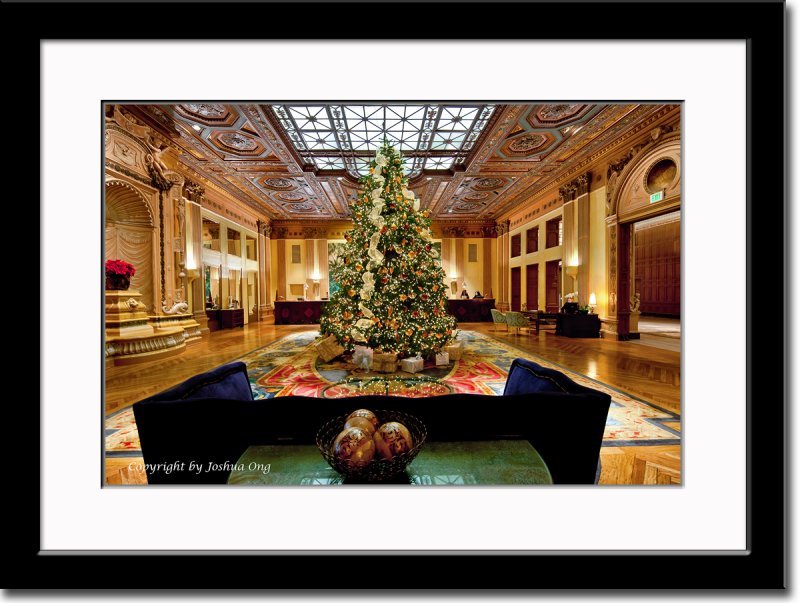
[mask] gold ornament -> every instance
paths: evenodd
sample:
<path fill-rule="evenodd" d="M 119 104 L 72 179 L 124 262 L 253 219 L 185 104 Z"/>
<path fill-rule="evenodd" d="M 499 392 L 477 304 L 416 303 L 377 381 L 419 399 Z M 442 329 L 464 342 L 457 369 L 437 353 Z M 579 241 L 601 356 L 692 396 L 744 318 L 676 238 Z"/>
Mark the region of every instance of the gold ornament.
<path fill-rule="evenodd" d="M 376 427 L 368 418 L 360 416 L 354 416 L 349 418 L 348 418 L 344 425 L 344 430 L 354 427 L 363 430 L 370 438 L 375 433 Z"/>
<path fill-rule="evenodd" d="M 335 440 L 333 446 L 333 454 L 338 460 L 347 461 L 356 466 L 364 466 L 372 460 L 375 454 L 376 446 L 374 440 L 365 432 L 361 429 L 356 427 L 352 427 L 342 431 Z"/>
<path fill-rule="evenodd" d="M 367 409 L 358 409 L 349 414 L 346 420 L 356 417 L 360 417 L 365 418 L 369 420 L 373 427 L 373 433 L 379 425 L 379 421 L 376 415 L 371 411 Z"/>
<path fill-rule="evenodd" d="M 402 424 L 398 422 L 387 422 L 380 426 L 372 437 L 379 456 L 385 459 L 390 460 L 399 454 L 410 451 L 413 446 L 413 441 L 409 430 Z"/>

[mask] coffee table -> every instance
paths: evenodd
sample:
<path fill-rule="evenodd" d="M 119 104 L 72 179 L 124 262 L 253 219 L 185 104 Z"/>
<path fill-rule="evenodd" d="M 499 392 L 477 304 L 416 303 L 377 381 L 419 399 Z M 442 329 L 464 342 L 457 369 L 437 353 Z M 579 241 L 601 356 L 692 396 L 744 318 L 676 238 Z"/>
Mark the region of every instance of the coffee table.
<path fill-rule="evenodd" d="M 406 471 L 390 481 L 380 483 L 428 486 L 533 485 L 553 483 L 547 466 L 537 451 L 524 439 L 427 442 Z M 264 445 L 249 447 L 238 460 L 228 479 L 228 484 L 237 485 L 268 486 L 340 485 L 349 483 L 347 479 L 332 469 L 327 463 L 315 445 Z"/>

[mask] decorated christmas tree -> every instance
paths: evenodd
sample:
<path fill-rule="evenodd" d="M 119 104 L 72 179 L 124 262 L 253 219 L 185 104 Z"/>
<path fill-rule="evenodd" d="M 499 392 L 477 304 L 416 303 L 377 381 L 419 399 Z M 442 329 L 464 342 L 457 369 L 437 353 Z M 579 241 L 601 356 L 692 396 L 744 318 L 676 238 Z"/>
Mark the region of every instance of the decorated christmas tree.
<path fill-rule="evenodd" d="M 408 189 L 399 154 L 384 141 L 370 165 L 369 174 L 358 180 L 363 189 L 351 204 L 354 229 L 347 232 L 342 260 L 331 267 L 331 279 L 340 286 L 327 305 L 321 321 L 321 332 L 325 335 L 332 334 L 345 349 L 352 350 L 356 344 L 386 352 L 396 352 L 399 357 L 420 355 L 427 356 L 438 351 L 453 339 L 456 319 L 447 310 L 447 291 L 444 286 L 444 272 L 440 265 L 438 249 L 432 243 L 428 210 L 419 212 L 419 199 Z"/>

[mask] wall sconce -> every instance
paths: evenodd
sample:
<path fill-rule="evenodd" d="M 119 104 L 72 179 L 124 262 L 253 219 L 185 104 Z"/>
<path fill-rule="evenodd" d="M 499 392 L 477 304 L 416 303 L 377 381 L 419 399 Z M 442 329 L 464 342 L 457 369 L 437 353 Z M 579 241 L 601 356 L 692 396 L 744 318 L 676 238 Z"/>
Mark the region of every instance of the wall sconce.
<path fill-rule="evenodd" d="M 594 307 L 597 303 L 596 295 L 594 292 L 590 293 L 589 299 L 590 313 L 594 314 Z"/>

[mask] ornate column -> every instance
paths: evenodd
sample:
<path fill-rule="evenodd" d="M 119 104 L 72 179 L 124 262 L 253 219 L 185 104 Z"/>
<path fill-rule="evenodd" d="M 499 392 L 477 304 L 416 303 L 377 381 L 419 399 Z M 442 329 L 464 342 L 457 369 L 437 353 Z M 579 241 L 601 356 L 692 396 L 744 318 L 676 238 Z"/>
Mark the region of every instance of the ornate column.
<path fill-rule="evenodd" d="M 498 235 L 497 244 L 498 286 L 499 290 L 495 295 L 497 301 L 496 305 L 499 310 L 506 311 L 510 309 L 509 300 L 509 262 L 510 258 L 509 241 L 509 231 L 510 221 L 506 220 L 497 224 L 496 229 Z"/>
<path fill-rule="evenodd" d="M 305 239 L 305 283 L 308 287 L 304 292 L 305 299 L 315 299 L 314 294 L 313 281 L 312 277 L 315 269 L 316 256 L 316 244 L 317 230 L 314 228 L 306 228 L 303 230 Z"/>
<path fill-rule="evenodd" d="M 158 235 L 158 254 L 159 290 L 154 296 L 155 315 L 162 313 L 161 309 L 172 297 L 174 286 L 172 277 L 173 273 L 171 257 L 172 253 L 172 209 L 169 192 L 173 185 L 172 176 L 181 177 L 168 169 L 160 157 L 163 150 L 151 144 L 148 144 L 152 152 L 146 155 L 145 162 L 151 181 L 152 186 L 158 190 L 158 222 L 156 228 Z"/>
<path fill-rule="evenodd" d="M 457 296 L 460 296 L 466 276 L 465 271 L 465 262 L 464 237 L 463 239 L 464 230 L 460 228 L 454 228 L 455 242 L 455 261 L 456 271 L 459 277 L 458 286 L 458 292 Z"/>
<path fill-rule="evenodd" d="M 492 238 L 497 237 L 493 227 L 487 227 L 482 228 L 483 240 L 483 287 L 482 292 L 487 298 L 492 292 L 492 264 L 491 260 Z"/>
<path fill-rule="evenodd" d="M 620 254 L 631 252 L 631 235 L 632 225 L 619 225 L 615 198 L 625 168 L 644 145 L 639 144 L 631 148 L 626 155 L 608 165 L 606 185 L 606 259 L 608 302 L 607 316 L 602 319 L 602 336 L 613 339 L 628 340 L 630 308 L 630 270 L 626 261 L 621 261 L 625 256 Z M 620 274 L 620 267 L 624 263 L 626 275 Z M 623 242 L 624 250 L 619 246 L 622 237 L 627 238 Z M 626 282 L 624 286 L 620 285 L 623 277 Z M 623 230 L 627 230 L 626 235 L 622 235 Z"/>
<path fill-rule="evenodd" d="M 578 261 L 577 243 L 575 233 L 576 227 L 575 202 L 576 187 L 574 181 L 559 188 L 559 197 L 563 205 L 562 218 L 563 239 L 562 244 L 562 258 L 564 273 L 570 280 L 563 280 L 561 294 L 563 299 L 565 294 L 580 291 L 577 280 Z"/>
<path fill-rule="evenodd" d="M 277 229 L 277 274 L 276 295 L 282 299 L 286 299 L 287 292 L 286 275 L 286 248 L 285 229 Z"/>
<path fill-rule="evenodd" d="M 268 222 L 258 221 L 258 264 L 259 262 L 258 317 L 258 321 L 264 321 L 274 317 L 272 301 L 272 289 L 270 279 L 271 253 L 270 235 L 273 229 Z"/>
<path fill-rule="evenodd" d="M 191 224 L 191 242 L 193 255 L 194 267 L 188 270 L 190 290 L 192 291 L 190 308 L 194 319 L 200 326 L 200 333 L 204 336 L 209 333 L 208 320 L 205 309 L 205 272 L 202 260 L 202 227 L 201 200 L 204 193 L 204 188 L 188 181 L 184 187 L 184 192 L 189 200 L 186 206 L 186 221 Z"/>
<path fill-rule="evenodd" d="M 317 243 L 317 263 L 320 277 L 318 286 L 319 288 L 318 298 L 325 297 L 329 297 L 329 270 L 328 249 L 327 230 L 323 229 L 318 232 L 319 238 Z"/>
<path fill-rule="evenodd" d="M 617 338 L 617 231 L 617 215 L 606 216 L 606 267 L 607 279 L 608 299 L 606 316 L 602 319 L 602 327 L 601 336 L 613 339 Z"/>
<path fill-rule="evenodd" d="M 588 172 L 578 177 L 574 182 L 576 186 L 577 232 L 577 253 L 578 263 L 577 280 L 580 304 L 585 305 L 589 303 L 590 252 L 590 214 L 589 191 L 591 174 Z"/>
<path fill-rule="evenodd" d="M 617 339 L 622 340 L 629 340 L 629 324 L 631 290 L 630 285 L 631 277 L 629 257 L 632 251 L 632 239 L 633 223 L 617 224 L 617 294 L 618 298 L 617 317 Z"/>

